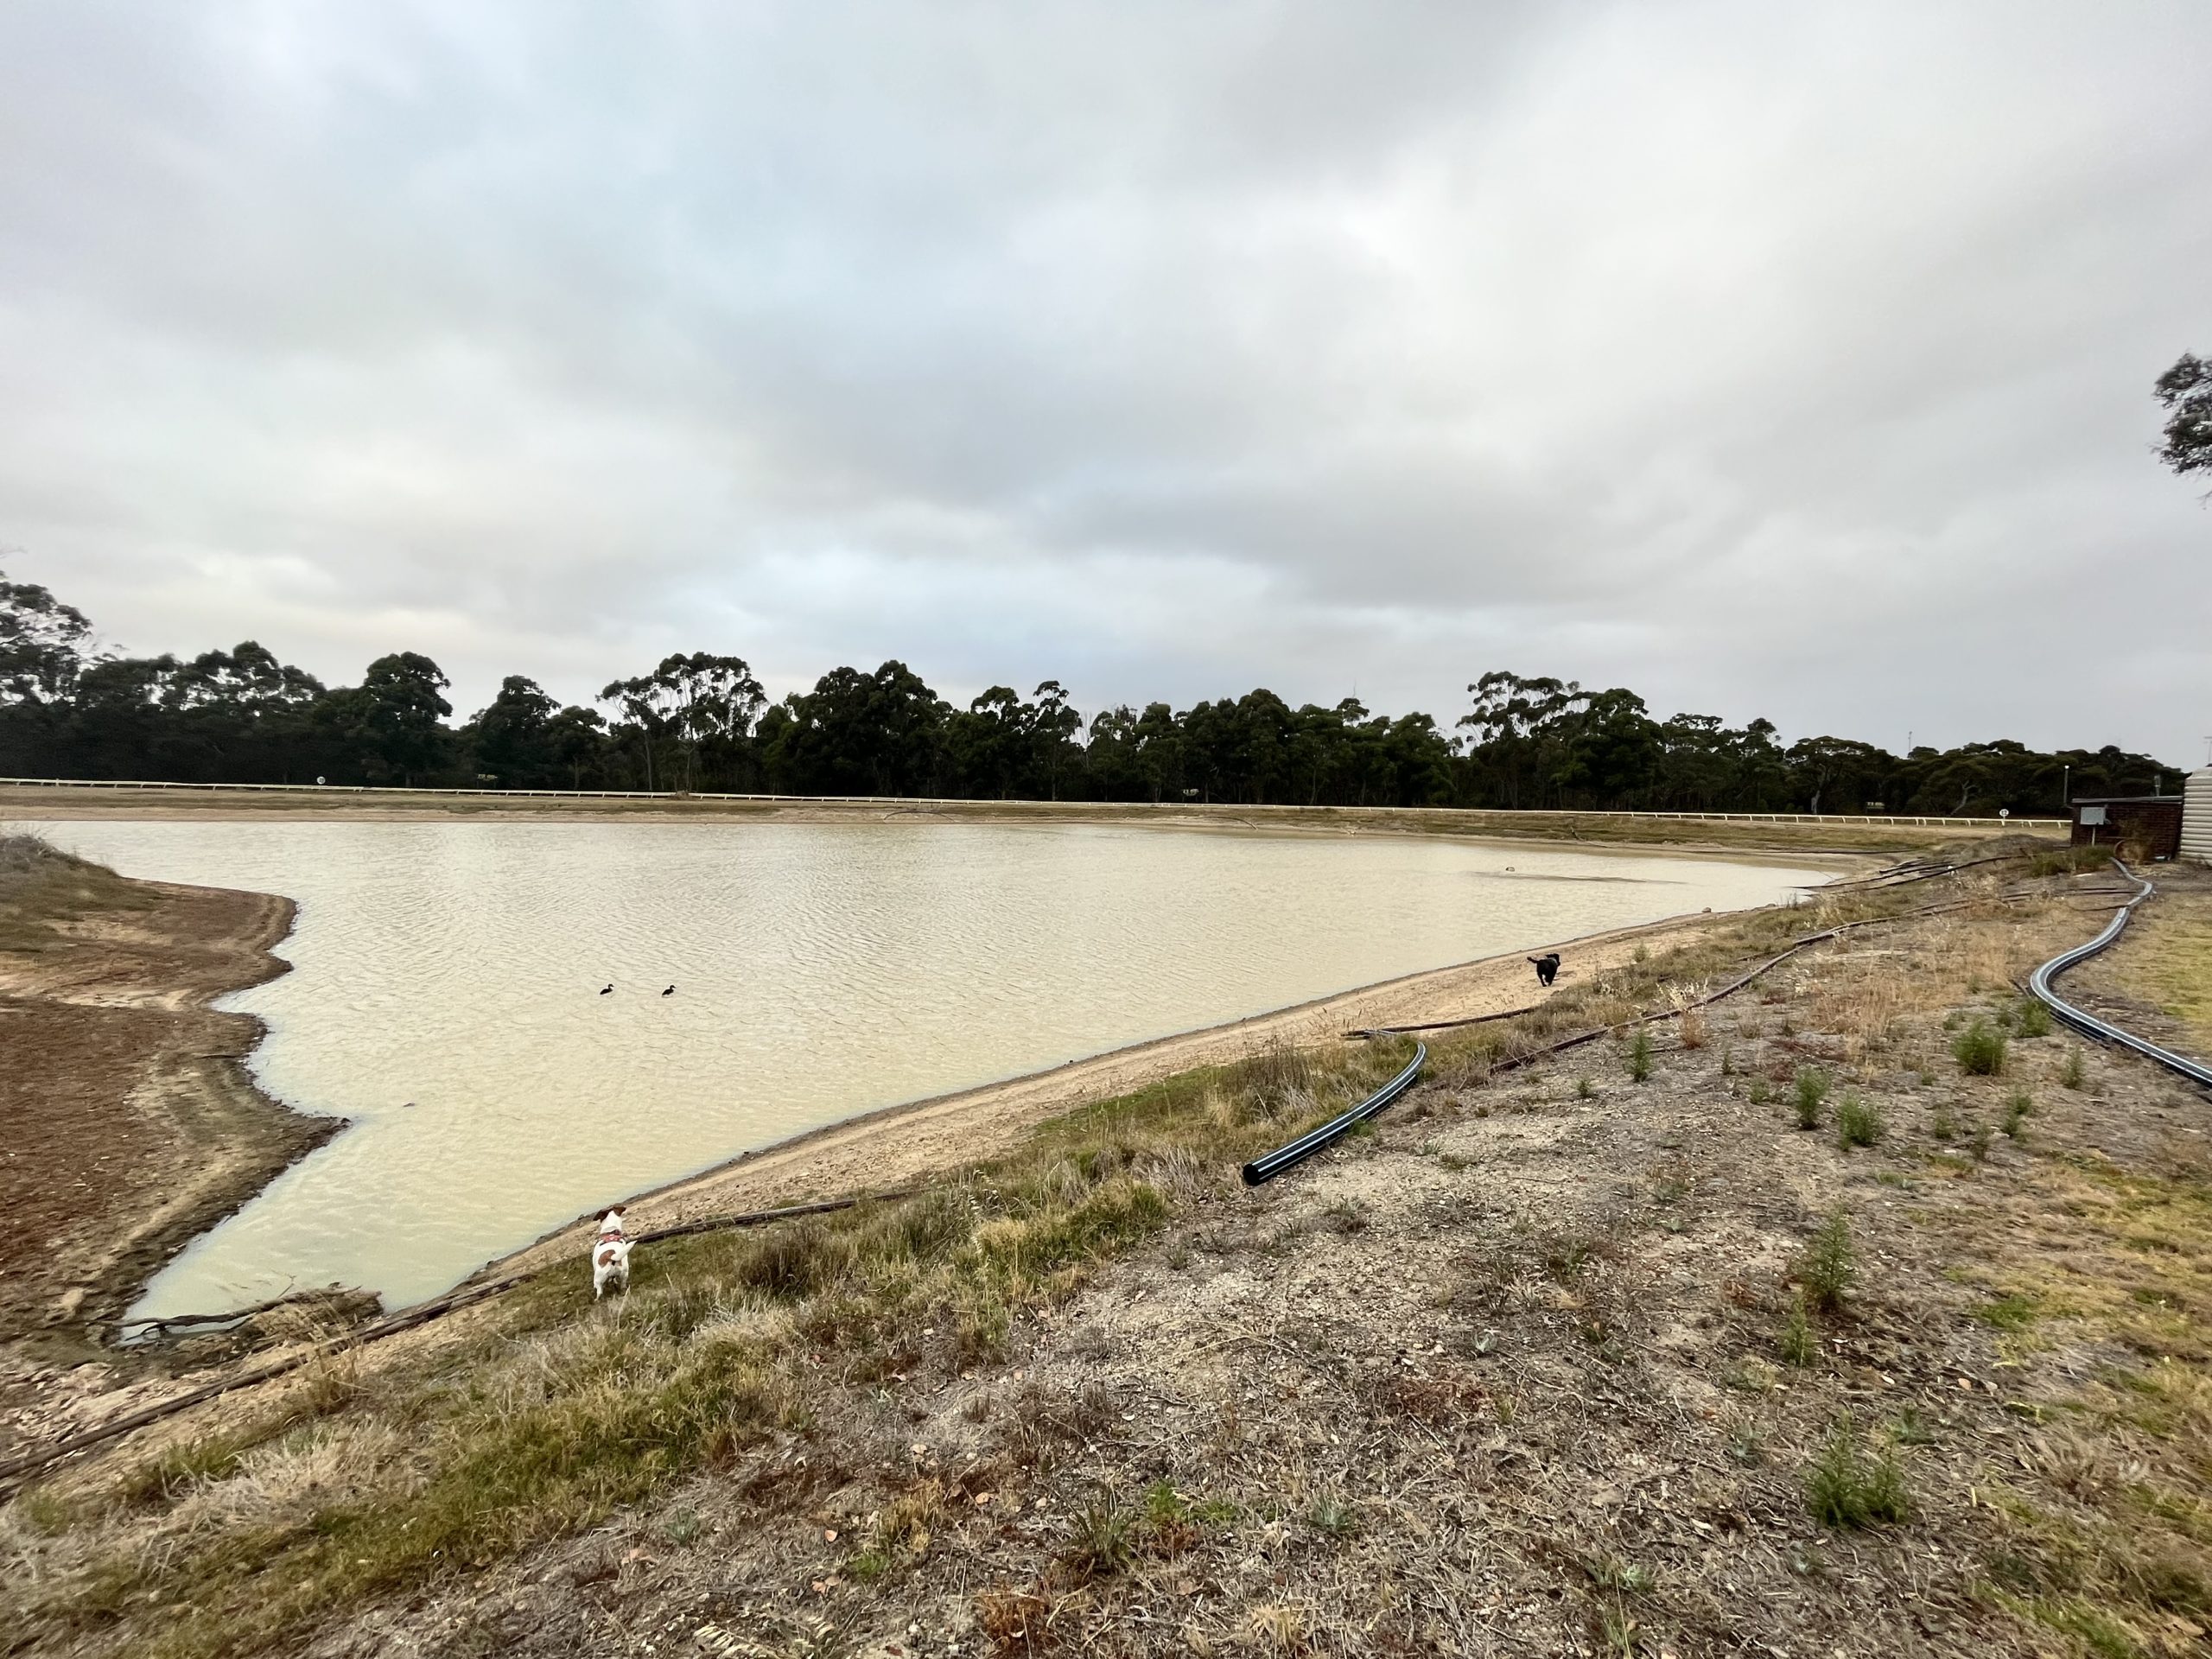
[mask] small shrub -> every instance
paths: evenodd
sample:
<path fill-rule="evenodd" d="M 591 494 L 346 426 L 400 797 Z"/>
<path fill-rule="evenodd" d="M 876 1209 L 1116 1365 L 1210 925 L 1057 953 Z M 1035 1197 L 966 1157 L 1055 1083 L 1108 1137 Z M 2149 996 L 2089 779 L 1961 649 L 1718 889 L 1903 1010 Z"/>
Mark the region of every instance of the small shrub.
<path fill-rule="evenodd" d="M 2069 1048 L 2060 1078 L 2064 1087 L 2077 1091 L 2084 1087 L 2086 1081 L 2086 1068 L 2082 1049 L 2077 1045 Z"/>
<path fill-rule="evenodd" d="M 1593 1084 L 1587 1075 L 1578 1077 L 1576 1089 L 1577 1097 L 1583 1100 L 1588 1100 L 1593 1098 L 1596 1093 Z"/>
<path fill-rule="evenodd" d="M 1763 1106 L 1770 1103 L 1772 1096 L 1770 1084 L 1764 1077 L 1754 1075 L 1749 1085 L 1748 1098 L 1753 1106 Z"/>
<path fill-rule="evenodd" d="M 1829 1090 L 1830 1080 L 1825 1072 L 1815 1067 L 1802 1067 L 1797 1071 L 1795 1079 L 1796 1125 L 1801 1129 L 1809 1130 L 1818 1127 L 1820 1109 Z"/>
<path fill-rule="evenodd" d="M 1627 1070 L 1631 1079 L 1638 1083 L 1647 1081 L 1652 1073 L 1652 1052 L 1648 1029 L 1639 1024 L 1636 1031 L 1628 1052 Z"/>
<path fill-rule="evenodd" d="M 1732 1429 L 1729 1437 L 1729 1454 L 1734 1461 L 1745 1467 L 1759 1467 L 1765 1462 L 1766 1453 L 1764 1440 L 1757 1426 L 1751 1423 L 1740 1423 Z"/>
<path fill-rule="evenodd" d="M 1999 1076 L 2004 1071 L 2008 1042 L 2003 1031 L 1984 1018 L 1978 1018 L 1953 1041 L 1952 1052 L 1963 1073 L 1974 1076 Z"/>
<path fill-rule="evenodd" d="M 1864 1099 L 1854 1091 L 1847 1091 L 1839 1107 L 1836 1118 L 1839 1146 L 1847 1151 L 1854 1147 L 1872 1147 L 1883 1138 L 1886 1127 L 1882 1115 L 1876 1106 Z"/>
<path fill-rule="evenodd" d="M 2025 1090 L 2015 1090 L 2010 1096 L 2001 1126 L 2005 1135 L 2017 1141 L 2025 1138 L 2025 1120 L 2033 1109 L 2032 1100 Z"/>
<path fill-rule="evenodd" d="M 1976 1162 L 1986 1162 L 1991 1147 L 1991 1130 L 1986 1122 L 1977 1122 L 1974 1126 L 1969 1144 Z"/>
<path fill-rule="evenodd" d="M 1649 962 L 1649 953 L 1647 945 L 1639 942 L 1633 952 L 1633 961 L 1638 963 Z"/>
<path fill-rule="evenodd" d="M 1846 1211 L 1839 1205 L 1828 1217 L 1799 1257 L 1794 1274 L 1812 1308 L 1824 1312 L 1838 1310 L 1856 1277 L 1855 1252 Z"/>
<path fill-rule="evenodd" d="M 1892 1448 L 1885 1446 L 1878 1456 L 1869 1460 L 1860 1447 L 1854 1421 L 1847 1413 L 1839 1419 L 1806 1478 L 1807 1509 L 1821 1524 L 1839 1529 L 1859 1529 L 1878 1523 L 1901 1522 L 1910 1515 L 1910 1498 Z"/>
<path fill-rule="evenodd" d="M 1699 1050 L 1706 1046 L 1709 1039 L 1709 1032 L 1706 1018 L 1701 1010 L 1693 1008 L 1684 1012 L 1678 1023 L 1681 1045 L 1686 1050 Z M 1726 1066 L 1724 1055 L 1724 1071 Z"/>
<path fill-rule="evenodd" d="M 1734 1056 L 1732 1045 L 1724 1044 L 1720 1061 L 1720 1074 L 1724 1077 L 1732 1077 L 1735 1074 Z"/>
<path fill-rule="evenodd" d="M 1350 1236 L 1363 1231 L 1370 1224 L 1365 1207 L 1348 1199 L 1337 1202 L 1325 1211 L 1326 1217 L 1332 1229 L 1340 1235 Z"/>
<path fill-rule="evenodd" d="M 2013 1027 L 2018 1035 L 2024 1039 L 2036 1039 L 2049 1035 L 2053 1028 L 2049 1008 L 2039 1000 L 2026 997 L 2018 1004 L 2015 1011 Z"/>
<path fill-rule="evenodd" d="M 1801 1369 L 1811 1366 L 1818 1357 L 1818 1344 L 1811 1326 L 1804 1296 L 1801 1294 L 1793 1297 L 1789 1316 L 1777 1345 L 1780 1356 L 1786 1363 Z"/>
<path fill-rule="evenodd" d="M 1931 1119 L 1930 1132 L 1934 1138 L 1940 1141 L 1948 1142 L 1955 1139 L 1958 1132 L 1956 1121 L 1949 1103 L 1945 1103 L 1936 1107 Z"/>

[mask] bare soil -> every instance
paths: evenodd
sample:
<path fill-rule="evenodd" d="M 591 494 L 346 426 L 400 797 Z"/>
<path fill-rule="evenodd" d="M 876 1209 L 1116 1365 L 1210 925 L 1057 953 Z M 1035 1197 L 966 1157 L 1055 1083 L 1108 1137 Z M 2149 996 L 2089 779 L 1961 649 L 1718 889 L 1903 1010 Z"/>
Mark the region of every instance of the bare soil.
<path fill-rule="evenodd" d="M 0 1209 L 10 1219 L 0 1236 L 0 1456 L 53 1429 L 54 1396 L 105 1386 L 117 1361 L 100 1340 L 144 1281 L 192 1237 L 230 1211 L 343 1122 L 296 1114 L 258 1092 L 243 1063 L 263 1032 L 258 1020 L 210 1007 L 215 999 L 287 970 L 271 950 L 290 930 L 292 903 L 269 895 L 126 880 L 101 868 L 31 848 L 26 837 L 7 838 L 16 855 L 0 866 Z"/>

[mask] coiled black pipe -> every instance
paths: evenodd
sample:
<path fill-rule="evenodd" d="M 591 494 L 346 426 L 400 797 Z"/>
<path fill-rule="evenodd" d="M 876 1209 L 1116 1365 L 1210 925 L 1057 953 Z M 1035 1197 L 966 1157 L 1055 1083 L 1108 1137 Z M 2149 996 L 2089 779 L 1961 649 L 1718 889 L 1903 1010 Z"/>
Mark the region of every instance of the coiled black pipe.
<path fill-rule="evenodd" d="M 2118 858 L 2113 860 L 2113 868 L 2138 885 L 2137 893 L 2118 910 L 2108 925 L 2091 941 L 2056 956 L 2035 969 L 2029 981 L 2029 991 L 2066 1025 L 2097 1040 L 2130 1049 L 2208 1089 L 2212 1089 L 2212 1068 L 2152 1044 L 2063 1000 L 2051 988 L 2051 982 L 2060 974 L 2110 946 L 2122 933 L 2135 906 L 2156 892 L 2152 882 L 2134 874 Z"/>
<path fill-rule="evenodd" d="M 1264 1183 L 1336 1141 L 1360 1122 L 1372 1117 L 1403 1094 L 1413 1084 L 1428 1057 L 1427 1045 L 1417 1042 L 1414 1057 L 1402 1071 L 1358 1105 L 1289 1143 L 1243 1166 L 1243 1183 L 1250 1187 Z"/>

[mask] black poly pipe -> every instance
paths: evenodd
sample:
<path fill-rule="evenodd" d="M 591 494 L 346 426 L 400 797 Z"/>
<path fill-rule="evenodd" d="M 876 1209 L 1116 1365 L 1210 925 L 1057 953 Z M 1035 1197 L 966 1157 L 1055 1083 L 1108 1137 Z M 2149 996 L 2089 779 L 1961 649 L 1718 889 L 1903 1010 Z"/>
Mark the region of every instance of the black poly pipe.
<path fill-rule="evenodd" d="M 2212 1089 L 2212 1068 L 2158 1046 L 2066 1001 L 2053 990 L 2051 982 L 2060 974 L 2110 946 L 2125 929 L 2134 907 L 2155 892 L 2152 882 L 2134 874 L 2117 857 L 2111 862 L 2126 878 L 2138 883 L 2136 895 L 2120 908 L 2106 928 L 2091 941 L 2064 952 L 2037 967 L 2029 979 L 2029 990 L 2065 1024 L 2096 1040 L 2126 1047 L 2204 1087 Z"/>
<path fill-rule="evenodd" d="M 1409 1089 L 1428 1057 L 1426 1044 L 1417 1042 L 1415 1056 L 1400 1073 L 1358 1105 L 1293 1141 L 1244 1165 L 1241 1174 L 1245 1185 L 1257 1186 L 1335 1142 L 1358 1123 L 1377 1114 Z"/>

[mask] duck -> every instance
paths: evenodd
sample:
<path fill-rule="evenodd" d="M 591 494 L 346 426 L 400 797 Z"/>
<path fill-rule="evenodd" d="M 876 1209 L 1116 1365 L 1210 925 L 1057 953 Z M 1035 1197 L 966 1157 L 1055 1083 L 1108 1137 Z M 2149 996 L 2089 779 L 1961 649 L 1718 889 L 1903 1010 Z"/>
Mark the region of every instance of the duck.
<path fill-rule="evenodd" d="M 671 984 L 664 990 L 661 994 L 664 997 L 674 995 L 676 990 L 676 986 Z"/>
<path fill-rule="evenodd" d="M 610 982 L 597 994 L 603 995 L 612 994 L 614 988 L 613 983 Z"/>

